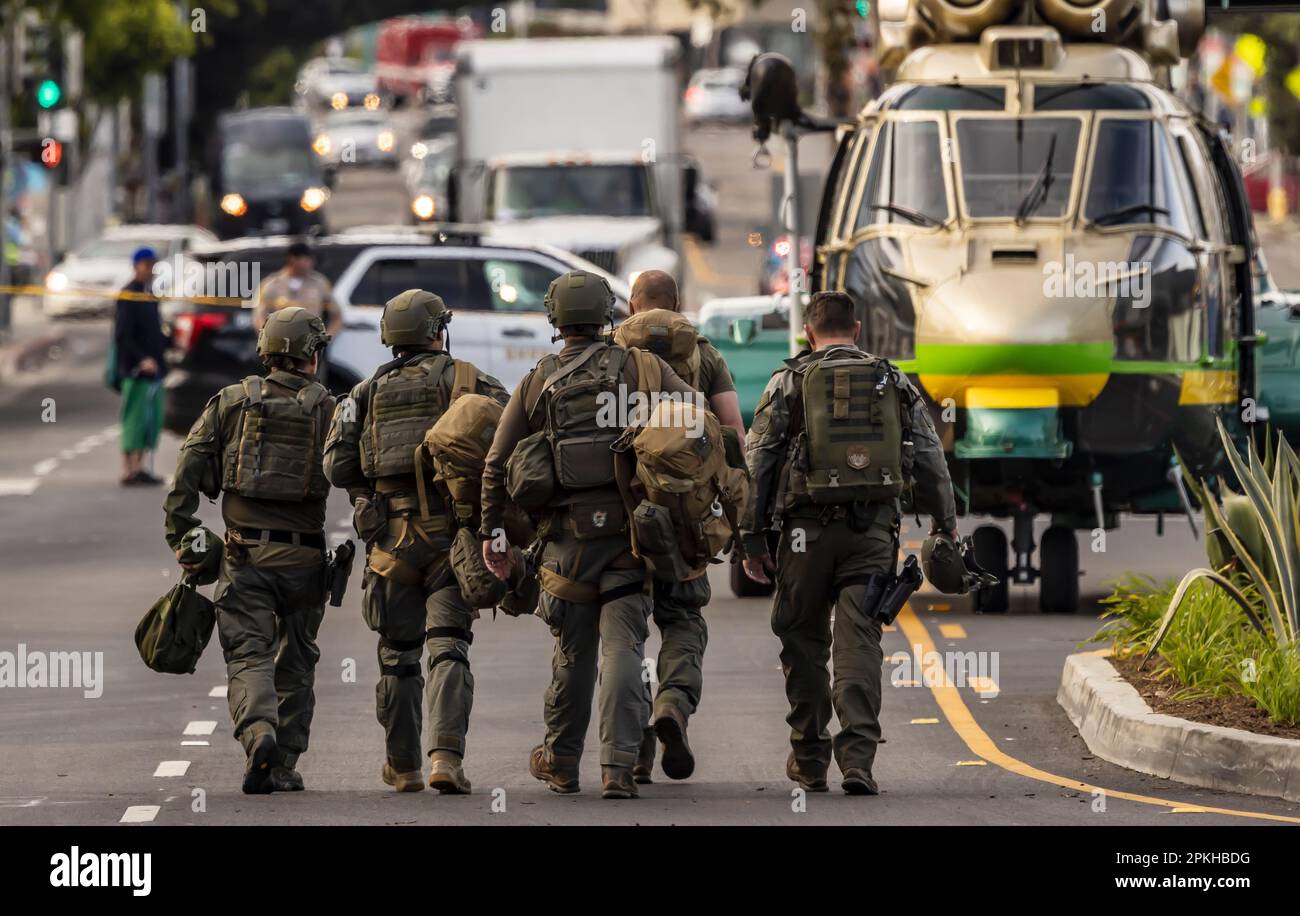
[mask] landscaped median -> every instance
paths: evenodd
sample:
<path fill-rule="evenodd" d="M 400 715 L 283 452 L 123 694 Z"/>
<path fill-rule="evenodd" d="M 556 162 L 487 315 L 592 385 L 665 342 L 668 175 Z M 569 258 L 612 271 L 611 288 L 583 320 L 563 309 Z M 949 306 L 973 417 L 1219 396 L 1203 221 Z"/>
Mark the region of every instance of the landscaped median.
<path fill-rule="evenodd" d="M 1190 571 L 1178 584 L 1131 578 L 1119 584 L 1107 602 L 1106 622 L 1092 642 L 1108 642 L 1110 648 L 1067 657 L 1058 699 L 1092 751 L 1103 759 L 1149 774 L 1204 787 L 1300 800 L 1300 551 L 1300 460 L 1285 440 L 1268 441 L 1261 456 L 1252 446 L 1242 456 L 1221 425 L 1220 430 L 1236 479 L 1236 489 L 1221 481 L 1212 489 L 1202 481 L 1187 481 L 1206 512 L 1206 567 Z"/>

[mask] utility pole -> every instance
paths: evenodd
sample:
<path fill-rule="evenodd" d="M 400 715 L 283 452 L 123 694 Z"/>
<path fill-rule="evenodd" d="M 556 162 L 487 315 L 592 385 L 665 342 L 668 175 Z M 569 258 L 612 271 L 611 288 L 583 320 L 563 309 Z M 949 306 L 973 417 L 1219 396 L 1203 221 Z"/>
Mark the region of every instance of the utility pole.
<path fill-rule="evenodd" d="M 10 122 L 11 83 L 13 36 L 6 6 L 0 4 L 0 288 L 8 287 L 13 282 L 7 254 L 8 243 L 8 206 L 6 177 L 12 161 L 12 138 Z M 11 323 L 11 296 L 7 289 L 0 289 L 0 332 L 8 333 Z"/>
<path fill-rule="evenodd" d="M 173 222 L 182 223 L 191 221 L 189 196 L 188 147 L 188 135 L 191 116 L 191 93 L 192 61 L 188 58 L 178 57 L 173 64 L 173 144 L 176 175 L 176 186 L 172 217 Z M 189 20 L 188 0 L 178 0 L 175 4 L 178 16 L 184 26 Z"/>
<path fill-rule="evenodd" d="M 143 105 L 142 118 L 143 152 L 146 193 L 146 221 L 150 223 L 158 223 L 158 173 L 157 146 L 158 138 L 162 134 L 164 109 L 162 78 L 157 72 L 144 75 L 143 86 Z"/>

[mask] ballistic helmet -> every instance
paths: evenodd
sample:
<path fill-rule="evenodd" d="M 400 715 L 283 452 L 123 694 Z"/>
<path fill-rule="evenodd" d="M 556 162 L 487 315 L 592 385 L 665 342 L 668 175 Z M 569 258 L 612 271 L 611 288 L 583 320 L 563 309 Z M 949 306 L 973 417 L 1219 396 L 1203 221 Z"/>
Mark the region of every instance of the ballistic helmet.
<path fill-rule="evenodd" d="M 580 325 L 603 326 L 613 322 L 615 297 L 607 281 L 598 275 L 582 270 L 575 270 L 564 273 L 551 282 L 545 297 L 544 304 L 550 323 L 557 328 Z"/>
<path fill-rule="evenodd" d="M 922 549 L 922 565 L 926 579 L 939 591 L 945 594 L 965 594 L 969 591 L 968 572 L 966 565 L 956 542 L 946 533 L 931 534 L 924 542 Z"/>
<path fill-rule="evenodd" d="M 324 349 L 329 340 L 324 323 L 320 318 L 298 305 L 273 311 L 268 317 L 258 337 L 257 353 L 261 358 L 280 354 L 306 362 L 316 353 Z"/>
<path fill-rule="evenodd" d="M 380 325 L 382 343 L 386 346 L 421 346 L 433 342 L 451 321 L 452 313 L 441 297 L 424 290 L 410 289 L 399 294 L 388 301 L 385 305 Z"/>

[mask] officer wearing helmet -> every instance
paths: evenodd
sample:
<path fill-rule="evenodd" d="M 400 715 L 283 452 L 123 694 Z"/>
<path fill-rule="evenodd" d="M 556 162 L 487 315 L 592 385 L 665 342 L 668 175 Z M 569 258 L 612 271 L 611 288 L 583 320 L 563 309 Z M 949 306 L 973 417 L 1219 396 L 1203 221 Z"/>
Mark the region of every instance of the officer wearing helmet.
<path fill-rule="evenodd" d="M 201 585 L 216 578 L 215 600 L 218 633 L 227 666 L 229 706 L 235 734 L 247 754 L 242 790 L 252 795 L 305 788 L 295 765 L 307 748 L 314 707 L 314 669 L 319 657 L 316 641 L 325 605 L 325 511 L 329 488 L 321 460 L 333 399 L 315 377 L 319 354 L 329 340 L 322 320 L 297 306 L 274 312 L 260 331 L 257 351 L 268 371 L 225 388 L 210 400 L 183 443 L 165 509 L 165 537 L 189 579 Z M 196 515 L 201 495 L 220 500 L 226 534 L 223 542 L 201 525 Z"/>
<path fill-rule="evenodd" d="M 504 533 L 509 500 L 534 514 L 543 544 L 538 573 L 542 593 L 538 613 L 556 637 L 552 681 L 544 697 L 545 740 L 530 753 L 529 773 L 562 795 L 579 791 L 578 768 L 590 719 L 593 694 L 598 681 L 603 798 L 637 797 L 632 772 L 642 740 L 645 710 L 641 677 L 650 606 L 645 565 L 632 552 L 625 508 L 614 479 L 612 443 L 624 432 L 628 411 L 600 409 L 633 393 L 693 398 L 696 392 L 655 354 L 611 344 L 604 335 L 614 316 L 614 295 L 602 276 L 573 270 L 553 280 L 544 300 L 548 318 L 565 342 L 561 352 L 543 357 L 518 385 L 507 404 L 486 461 L 483 484 L 481 539 L 486 563 L 499 578 L 507 578 L 515 559 Z"/>
<path fill-rule="evenodd" d="M 465 361 L 453 359 L 444 346 L 452 312 L 438 295 L 414 288 L 401 293 L 386 303 L 381 321 L 381 339 L 394 356 L 338 404 L 325 447 L 325 471 L 331 483 L 347 491 L 354 507 L 354 526 L 367 547 L 363 608 L 366 623 L 379 634 L 380 681 L 377 687 L 377 715 L 386 735 L 386 758 L 380 778 L 398 791 L 422 791 L 422 693 L 428 713 L 429 785 L 443 793 L 468 794 L 472 786 L 462 769 L 474 687 L 468 656 L 476 610 L 466 602 L 449 567 L 449 553 L 457 522 L 449 505 L 432 512 L 421 501 L 415 453 L 427 433 L 460 394 L 475 393 L 505 404 L 508 394 L 498 381 Z M 420 662 L 427 646 L 427 667 Z"/>

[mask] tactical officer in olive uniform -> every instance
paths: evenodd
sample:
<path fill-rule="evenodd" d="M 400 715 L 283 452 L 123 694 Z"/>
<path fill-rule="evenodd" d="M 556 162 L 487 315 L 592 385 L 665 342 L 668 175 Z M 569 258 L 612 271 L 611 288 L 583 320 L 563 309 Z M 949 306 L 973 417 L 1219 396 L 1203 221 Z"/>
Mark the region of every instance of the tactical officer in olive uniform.
<path fill-rule="evenodd" d="M 333 485 L 346 489 L 353 503 L 355 528 L 367 546 L 364 609 L 366 623 L 380 634 L 378 653 L 381 675 L 377 688 L 377 717 L 385 729 L 387 757 L 380 778 L 399 791 L 422 791 L 421 698 L 426 686 L 421 653 L 428 646 L 427 708 L 430 725 L 431 786 L 443 793 L 466 794 L 472 789 L 462 764 L 475 684 L 468 661 L 472 622 L 479 614 L 464 599 L 448 564 L 455 521 L 448 505 L 424 513 L 419 505 L 415 453 L 426 433 L 459 395 L 476 392 L 504 404 L 509 396 L 499 382 L 466 362 L 452 359 L 444 348 L 444 332 L 453 315 L 439 296 L 422 290 L 408 290 L 387 302 L 381 322 L 381 339 L 395 355 L 338 404 L 325 448 L 325 471 Z"/>
<path fill-rule="evenodd" d="M 658 690 L 650 697 L 650 682 L 646 681 L 647 704 L 650 708 L 650 724 L 645 730 L 634 773 L 637 783 L 651 784 L 657 734 L 664 747 L 663 770 L 672 779 L 686 779 L 693 773 L 695 760 L 686 735 L 688 719 L 698 708 L 703 688 L 703 658 L 709 637 L 703 609 L 712 598 L 707 574 L 683 581 L 653 581 L 653 618 L 662 636 L 657 664 Z M 704 337 L 696 335 L 692 372 L 670 361 L 681 377 L 692 384 L 704 397 L 710 410 L 743 440 L 745 433 L 734 382 L 722 354 Z M 633 315 L 646 317 L 667 312 L 689 327 L 687 320 L 680 316 L 679 288 L 671 275 L 659 270 L 647 270 L 638 275 L 631 292 L 630 308 Z M 624 322 L 620 332 L 629 331 L 631 324 Z"/>
<path fill-rule="evenodd" d="M 747 554 L 745 573 L 764 584 L 774 571 L 777 579 L 771 626 L 782 642 L 781 662 L 786 681 L 792 750 L 787 762 L 787 776 L 808 791 L 827 791 L 826 775 L 833 751 L 848 794 L 878 794 L 871 770 L 880 736 L 881 674 L 881 623 L 872 616 L 886 581 L 894 574 L 898 548 L 899 510 L 897 495 L 910 483 L 915 509 L 933 516 L 935 529 L 956 536 L 956 509 L 943 450 L 924 402 L 905 376 L 888 363 L 856 348 L 859 326 L 851 299 L 842 292 L 819 292 L 809 302 L 804 330 L 811 348 L 791 358 L 773 376 L 760 399 L 747 441 L 747 459 L 755 488 L 754 501 L 741 523 Z M 780 531 L 775 565 L 768 554 L 768 534 Z M 827 732 L 833 707 L 842 729 L 832 740 Z M 826 665 L 833 658 L 833 686 Z"/>
<path fill-rule="evenodd" d="M 295 761 L 306 751 L 314 706 L 314 668 L 319 659 L 316 637 L 324 615 L 325 589 L 324 523 L 329 486 L 322 469 L 322 452 L 334 399 L 314 377 L 318 355 L 328 340 L 323 322 L 300 307 L 290 307 L 270 315 L 260 333 L 257 351 L 270 371 L 225 388 L 210 400 L 182 446 L 172 488 L 165 501 L 166 539 L 188 574 L 211 568 L 211 552 L 222 547 L 195 516 L 201 494 L 213 499 L 222 493 L 222 514 L 227 531 L 215 596 L 219 638 L 227 664 L 229 706 L 237 737 L 248 755 L 242 791 L 252 794 L 304 789 Z"/>
<path fill-rule="evenodd" d="M 545 543 L 538 572 L 542 593 L 538 614 L 556 636 L 552 682 L 544 697 L 545 739 L 530 755 L 530 773 L 560 794 L 578 792 L 578 771 L 597 681 L 600 685 L 599 708 L 603 798 L 637 797 L 631 770 L 637 759 L 645 718 L 642 670 L 650 602 L 645 564 L 632 554 L 624 505 L 614 480 L 612 444 L 625 429 L 625 414 L 601 414 L 602 393 L 621 399 L 638 390 L 694 398 L 694 391 L 655 355 L 610 344 L 600 335 L 613 318 L 614 295 L 603 277 L 575 270 L 554 280 L 544 300 L 549 319 L 566 341 L 562 352 L 544 358 L 520 383 L 507 404 L 485 464 L 481 539 L 487 564 L 502 579 L 513 564 L 502 538 L 507 497 L 542 516 L 538 531 Z"/>

